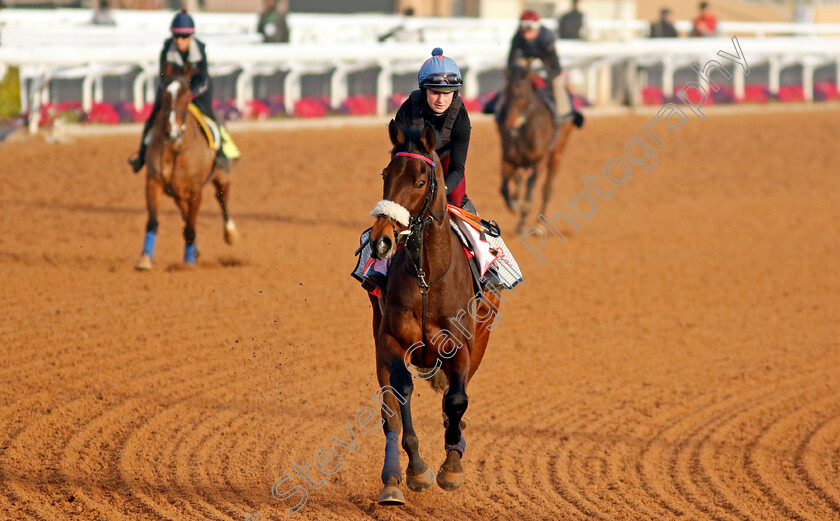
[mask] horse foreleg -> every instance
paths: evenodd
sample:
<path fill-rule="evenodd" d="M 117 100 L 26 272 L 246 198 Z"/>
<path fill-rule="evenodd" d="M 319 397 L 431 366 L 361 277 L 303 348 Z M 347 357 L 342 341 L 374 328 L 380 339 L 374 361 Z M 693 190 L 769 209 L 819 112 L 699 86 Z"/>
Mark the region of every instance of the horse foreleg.
<path fill-rule="evenodd" d="M 138 270 L 150 270 L 152 266 L 157 232 L 158 228 L 158 216 L 159 197 L 162 191 L 162 187 L 159 181 L 155 179 L 147 178 L 146 185 L 146 198 L 148 218 L 147 221 L 142 253 L 135 267 Z"/>
<path fill-rule="evenodd" d="M 232 218 L 229 215 L 227 206 L 230 187 L 230 182 L 222 182 L 217 176 L 213 181 L 216 190 L 215 194 L 221 210 L 224 226 L 224 239 L 227 244 L 231 245 L 238 241 L 239 233 Z"/>
<path fill-rule="evenodd" d="M 461 422 L 468 405 L 468 397 L 465 390 L 469 368 L 469 360 L 465 352 L 464 355 L 453 361 L 453 366 L 459 370 L 448 375 L 450 384 L 443 400 L 443 408 L 448 421 L 445 431 L 445 442 L 446 458 L 437 475 L 437 483 L 444 490 L 455 490 L 462 486 L 465 480 L 465 474 L 460 461 L 465 451 L 466 443 L 462 430 Z"/>
<path fill-rule="evenodd" d="M 514 173 L 514 166 L 503 159 L 502 158 L 501 171 L 502 182 L 500 191 L 504 199 L 507 206 L 512 212 L 516 212 L 518 204 L 517 198 L 512 198 L 510 192 L 510 183 Z"/>
<path fill-rule="evenodd" d="M 178 199 L 178 205 L 181 210 L 185 225 L 184 224 L 183 234 L 185 245 L 183 261 L 186 265 L 194 266 L 197 255 L 197 249 L 195 244 L 196 234 L 195 228 L 199 206 L 201 201 L 201 191 L 197 190 L 189 200 Z"/>
<path fill-rule="evenodd" d="M 529 212 L 534 188 L 538 176 L 539 168 L 536 166 L 531 169 L 531 173 L 526 182 L 524 200 L 520 212 L 520 219 L 517 228 L 517 234 L 521 234 L 524 230 L 527 220 L 527 216 Z"/>
<path fill-rule="evenodd" d="M 405 503 L 405 497 L 398 487 L 402 480 L 402 473 L 399 458 L 399 448 L 398 443 L 401 426 L 400 418 L 396 416 L 400 413 L 399 403 L 402 399 L 391 386 L 391 378 L 389 369 L 380 356 L 377 356 L 377 375 L 380 387 L 380 391 L 377 397 L 381 406 L 381 413 L 383 420 L 383 431 L 386 437 L 385 452 L 385 457 L 381 474 L 381 479 L 384 486 L 378 498 L 378 505 L 400 505 Z M 376 312 L 374 311 L 375 316 L 374 321 L 376 321 Z"/>

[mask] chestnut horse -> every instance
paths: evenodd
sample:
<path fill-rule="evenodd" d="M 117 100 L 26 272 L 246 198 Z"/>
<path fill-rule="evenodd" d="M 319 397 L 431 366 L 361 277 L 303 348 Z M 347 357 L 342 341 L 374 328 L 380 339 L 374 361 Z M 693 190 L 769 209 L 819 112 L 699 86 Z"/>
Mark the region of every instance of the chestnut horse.
<path fill-rule="evenodd" d="M 191 97 L 189 79 L 190 69 L 188 65 L 183 75 L 168 75 L 163 81 L 161 95 L 161 106 L 151 131 L 149 144 L 146 154 L 146 197 L 148 218 L 142 255 L 135 267 L 139 270 L 151 270 L 158 224 L 158 210 L 160 193 L 165 193 L 173 198 L 181 212 L 185 224 L 183 234 L 185 242 L 184 263 L 193 266 L 198 253 L 195 243 L 195 226 L 202 195 L 202 186 L 212 179 L 224 222 L 224 239 L 229 244 L 233 244 L 238 237 L 238 231 L 227 210 L 230 181 L 227 174 L 214 168 L 216 152 L 209 147 L 197 120 L 188 110 Z"/>
<path fill-rule="evenodd" d="M 574 123 L 570 121 L 557 126 L 551 111 L 534 86 L 529 67 L 514 66 L 509 70 L 505 93 L 504 119 L 498 124 L 501 137 L 502 159 L 501 173 L 502 177 L 501 192 L 509 209 L 520 216 L 516 233 L 522 233 L 529 213 L 533 190 L 539 173 L 544 172 L 543 198 L 541 213 L 545 213 L 552 187 L 553 180 L 559 168 L 560 157 L 566 145 Z M 511 179 L 515 184 L 514 192 L 510 191 Z M 523 180 L 525 184 L 523 193 Z"/>
<path fill-rule="evenodd" d="M 461 461 L 465 448 L 461 421 L 468 404 L 466 387 L 482 360 L 500 301 L 498 294 L 474 295 L 470 269 L 464 249 L 450 228 L 442 166 L 435 151 L 435 132 L 432 126 L 401 128 L 393 119 L 388 128 L 393 147 L 391 161 L 383 171 L 383 199 L 370 214 L 376 217 L 370 236 L 372 254 L 375 259 L 391 259 L 386 288 L 380 298 L 372 296 L 377 378 L 381 387 L 383 427 L 386 438 L 386 454 L 381 477 L 384 487 L 379 497 L 379 504 L 402 504 L 406 501 L 399 487 L 402 479 L 397 442 L 402 429 L 402 446 L 409 458 L 406 474 L 407 487 L 414 491 L 423 491 L 432 486 L 436 476 L 419 455 L 419 441 L 411 419 L 412 375 L 427 379 L 433 376 L 441 389 L 449 382 L 443 397 L 446 457 L 435 479 L 444 490 L 456 490 L 466 481 Z M 419 373 L 419 367 L 434 369 Z"/>

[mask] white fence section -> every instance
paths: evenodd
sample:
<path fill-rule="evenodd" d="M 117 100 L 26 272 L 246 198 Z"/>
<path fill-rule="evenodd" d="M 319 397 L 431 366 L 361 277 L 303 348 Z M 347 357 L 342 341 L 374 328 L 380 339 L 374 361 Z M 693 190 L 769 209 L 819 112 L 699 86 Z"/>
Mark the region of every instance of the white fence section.
<path fill-rule="evenodd" d="M 376 43 L 378 36 L 403 23 L 407 29 L 422 29 L 425 41 L 430 43 L 467 41 L 473 43 L 509 43 L 518 22 L 511 19 L 449 18 L 408 18 L 398 15 L 354 14 L 343 15 L 299 14 L 288 15 L 292 43 L 311 44 L 354 43 Z M 32 43 L 85 45 L 142 44 L 165 38 L 173 13 L 161 11 L 112 10 L 117 27 L 91 26 L 92 11 L 83 9 L 29 10 L 4 9 L 1 15 L 3 45 L 27 45 Z M 222 40 L 257 43 L 261 39 L 256 33 L 258 15 L 244 13 L 194 13 L 199 36 L 205 40 Z M 808 24 L 722 21 L 718 25 L 722 35 L 765 37 L 784 36 L 840 36 L 840 24 Z M 642 20 L 590 20 L 588 24 L 590 41 L 643 38 L 649 34 L 649 22 Z M 690 21 L 676 21 L 676 28 L 683 33 L 688 33 L 692 27 Z M 544 24 L 552 29 L 556 28 L 556 19 L 545 19 Z"/>
<path fill-rule="evenodd" d="M 375 38 L 401 22 L 401 16 L 351 15 L 290 15 L 293 44 L 261 44 L 255 32 L 257 15 L 202 13 L 194 15 L 211 61 L 211 75 L 238 72 L 235 93 L 237 104 L 241 109 L 253 96 L 253 77 L 285 71 L 283 94 L 289 113 L 300 96 L 301 78 L 308 74 L 329 73 L 331 100 L 337 107 L 346 96 L 348 74 L 363 69 L 378 69 L 376 87 L 378 113 L 385 114 L 395 75 L 414 72 L 436 44 L 459 63 L 465 77 L 464 95 L 471 98 L 479 95 L 479 74 L 503 68 L 516 21 L 472 19 L 408 19 L 407 23 L 423 25 L 426 43 L 378 43 Z M 117 27 L 89 26 L 90 10 L 67 10 L 47 11 L 4 10 L 0 66 L 21 66 L 22 100 L 32 115 L 30 123 L 36 130 L 39 104 L 49 101 L 49 81 L 61 78 L 83 78 L 81 97 L 85 111 L 102 98 L 102 78 L 140 71 L 134 82 L 133 101 L 138 108 L 153 100 L 160 44 L 167 34 L 171 12 L 115 11 Z M 721 49 L 735 55 L 733 43 L 727 38 L 677 39 L 636 39 L 620 41 L 558 41 L 558 48 L 564 68 L 583 80 L 585 97 L 597 104 L 609 103 L 608 89 L 615 64 L 626 64 L 623 82 L 629 103 L 638 103 L 647 67 L 662 66 L 665 95 L 673 93 L 675 72 L 694 62 L 705 63 Z M 813 36 L 817 34 L 840 34 L 840 26 L 731 23 L 730 27 L 739 27 L 766 36 L 738 39 L 750 67 L 769 64 L 771 92 L 778 89 L 781 70 L 793 64 L 802 64 L 802 83 L 806 98 L 812 96 L 814 69 L 830 64 L 840 76 L 840 37 Z M 605 32 L 636 34 L 647 28 L 647 21 L 597 21 Z M 742 67 L 734 68 L 735 95 L 743 95 L 745 82 Z M 766 37 L 772 33 L 800 34 L 804 36 Z"/>

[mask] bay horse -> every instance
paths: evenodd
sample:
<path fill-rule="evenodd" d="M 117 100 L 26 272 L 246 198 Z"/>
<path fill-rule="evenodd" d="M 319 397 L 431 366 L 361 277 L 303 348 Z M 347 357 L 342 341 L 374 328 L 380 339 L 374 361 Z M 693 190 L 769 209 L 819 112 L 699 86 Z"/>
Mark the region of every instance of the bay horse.
<path fill-rule="evenodd" d="M 405 479 L 409 489 L 417 492 L 427 490 L 435 482 L 445 490 L 455 490 L 465 482 L 465 475 L 461 462 L 466 445 L 462 431 L 462 418 L 468 406 L 466 387 L 481 363 L 500 302 L 499 294 L 488 292 L 482 297 L 474 294 L 470 268 L 463 246 L 451 230 L 442 168 L 435 150 L 436 135 L 432 126 L 404 128 L 391 120 L 388 133 L 393 145 L 391 161 L 383 171 L 383 198 L 371 213 L 376 219 L 369 238 L 373 258 L 391 259 L 386 288 L 380 298 L 370 295 L 373 312 L 373 331 L 376 349 L 376 368 L 380 391 L 383 428 L 386 438 L 386 454 L 381 476 L 384 487 L 379 496 L 379 504 L 405 504 L 405 498 L 399 488 L 402 478 L 397 441 L 402 429 L 402 446 L 409 458 Z M 412 375 L 425 379 L 434 377 L 440 391 L 448 384 L 443 397 L 446 457 L 436 476 L 419 455 L 419 441 L 411 419 Z M 416 368 L 434 368 L 419 374 Z"/>
<path fill-rule="evenodd" d="M 542 199 L 542 208 L 540 213 L 544 214 L 551 194 L 553 180 L 559 168 L 560 158 L 565 148 L 574 123 L 569 121 L 560 125 L 555 124 L 552 112 L 535 88 L 529 62 L 526 67 L 516 65 L 510 68 L 505 89 L 504 119 L 498 123 L 502 150 L 501 173 L 502 180 L 501 193 L 509 209 L 520 216 L 516 233 L 523 233 L 531 203 L 532 192 L 539 174 L 545 171 Z M 515 184 L 513 193 L 509 188 L 512 180 Z"/>
<path fill-rule="evenodd" d="M 192 69 L 187 65 L 182 74 L 173 74 L 171 66 L 167 68 L 161 87 L 161 105 L 151 131 L 149 145 L 146 152 L 146 179 L 145 190 L 148 216 L 143 251 L 134 269 L 151 270 L 158 224 L 158 208 L 161 192 L 171 196 L 180 210 L 184 221 L 183 235 L 185 242 L 183 262 L 189 266 L 194 266 L 197 255 L 195 226 L 204 184 L 212 180 L 224 223 L 224 240 L 231 245 L 238 239 L 238 231 L 228 212 L 228 198 L 230 187 L 230 179 L 226 173 L 214 167 L 216 153 L 209 146 L 196 118 L 188 109 L 191 98 L 189 78 Z"/>

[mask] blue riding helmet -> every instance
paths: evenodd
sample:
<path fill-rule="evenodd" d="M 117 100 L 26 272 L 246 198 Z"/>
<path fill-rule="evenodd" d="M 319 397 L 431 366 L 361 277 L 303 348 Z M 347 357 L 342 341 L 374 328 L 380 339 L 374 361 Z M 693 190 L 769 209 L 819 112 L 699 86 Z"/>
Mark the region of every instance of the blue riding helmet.
<path fill-rule="evenodd" d="M 190 36 L 195 32 L 195 27 L 194 22 L 191 16 L 187 14 L 186 10 L 182 10 L 174 16 L 171 26 L 171 31 L 173 35 Z"/>
<path fill-rule="evenodd" d="M 450 58 L 443 56 L 443 50 L 439 47 L 432 50 L 432 57 L 426 60 L 422 66 L 418 74 L 418 83 L 420 87 L 438 92 L 451 92 L 458 91 L 462 86 L 462 78 L 460 70 L 454 61 Z"/>

